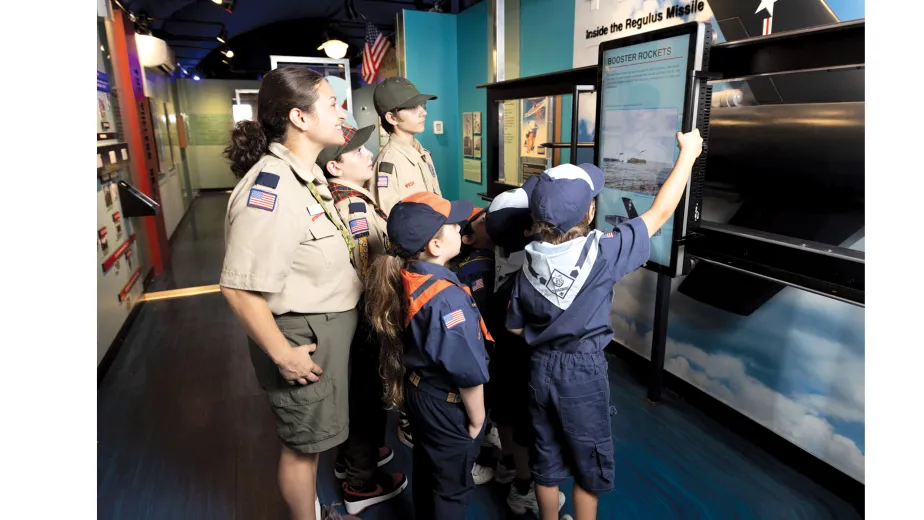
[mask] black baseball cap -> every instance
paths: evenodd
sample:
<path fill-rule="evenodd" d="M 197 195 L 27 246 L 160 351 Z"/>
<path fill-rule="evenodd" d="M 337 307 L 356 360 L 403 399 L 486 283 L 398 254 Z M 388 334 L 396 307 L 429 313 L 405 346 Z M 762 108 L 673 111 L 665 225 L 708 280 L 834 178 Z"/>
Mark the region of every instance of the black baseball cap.
<path fill-rule="evenodd" d="M 408 79 L 401 77 L 389 77 L 375 87 L 373 98 L 373 102 L 377 113 L 381 116 L 396 109 L 411 108 L 418 106 L 429 100 L 436 100 L 437 96 L 430 94 L 421 94 L 415 86 Z"/>
<path fill-rule="evenodd" d="M 419 253 L 436 234 L 443 225 L 450 224 L 463 223 L 467 221 L 473 210 L 473 203 L 469 201 L 448 201 L 431 192 L 417 192 L 406 197 L 392 208 L 387 221 L 387 234 L 390 242 L 399 248 L 404 253 L 411 255 Z"/>
<path fill-rule="evenodd" d="M 335 160 L 342 154 L 355 150 L 366 143 L 375 129 L 375 125 L 372 125 L 358 129 L 347 124 L 343 123 L 341 127 L 344 137 L 344 144 L 339 146 L 327 147 L 320 152 L 316 160 L 316 164 L 326 173 L 326 166 L 328 162 Z"/>

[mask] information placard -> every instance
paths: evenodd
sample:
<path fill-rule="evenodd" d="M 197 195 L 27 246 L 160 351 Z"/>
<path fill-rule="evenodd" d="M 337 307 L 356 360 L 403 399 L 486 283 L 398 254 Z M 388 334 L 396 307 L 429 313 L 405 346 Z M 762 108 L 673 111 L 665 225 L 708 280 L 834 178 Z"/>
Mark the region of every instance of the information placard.
<path fill-rule="evenodd" d="M 601 44 L 597 108 L 598 129 L 595 139 L 597 161 L 606 178 L 605 188 L 598 197 L 595 227 L 607 232 L 622 222 L 638 216 L 651 207 L 658 192 L 668 177 L 679 154 L 675 133 L 704 125 L 703 115 L 705 106 L 698 91 L 704 87 L 692 72 L 703 70 L 704 46 L 712 32 L 708 25 L 695 22 Z M 689 230 L 691 222 L 699 220 L 699 202 L 695 201 L 695 219 L 690 218 L 690 195 L 698 193 L 698 184 L 692 190 L 689 186 L 676 212 L 652 238 L 649 268 L 674 275 L 681 274 L 684 269 L 681 240 Z"/>

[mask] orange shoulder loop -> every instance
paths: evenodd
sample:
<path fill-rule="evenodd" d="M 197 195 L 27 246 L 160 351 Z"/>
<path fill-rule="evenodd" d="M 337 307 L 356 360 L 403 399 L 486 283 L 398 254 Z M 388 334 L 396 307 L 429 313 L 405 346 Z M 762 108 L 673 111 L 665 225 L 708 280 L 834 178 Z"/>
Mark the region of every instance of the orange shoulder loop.
<path fill-rule="evenodd" d="M 408 307 L 407 314 L 405 318 L 405 328 L 409 325 L 414 315 L 418 312 L 437 294 L 446 288 L 454 285 L 453 283 L 442 279 L 434 279 L 432 275 L 412 273 L 406 270 L 401 271 L 405 292 L 405 296 L 408 301 Z"/>

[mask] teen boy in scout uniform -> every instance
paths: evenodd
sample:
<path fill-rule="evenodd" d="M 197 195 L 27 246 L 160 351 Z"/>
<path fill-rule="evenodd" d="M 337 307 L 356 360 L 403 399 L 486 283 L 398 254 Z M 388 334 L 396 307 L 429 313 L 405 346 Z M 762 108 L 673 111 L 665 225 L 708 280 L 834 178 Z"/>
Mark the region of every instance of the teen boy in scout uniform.
<path fill-rule="evenodd" d="M 385 253 L 387 244 L 386 227 L 386 214 L 377 206 L 372 195 L 364 186 L 374 175 L 373 155 L 364 145 L 375 129 L 374 125 L 358 129 L 342 124 L 345 142 L 343 146 L 325 148 L 318 156 L 317 163 L 327 177 L 336 208 L 342 219 L 348 226 L 356 244 L 353 253 L 354 264 L 360 277 L 363 278 L 374 256 Z"/>
<path fill-rule="evenodd" d="M 374 106 L 382 121 L 382 127 L 389 133 L 389 140 L 378 156 L 375 163 L 375 177 L 370 183 L 370 190 L 380 208 L 387 214 L 395 204 L 411 193 L 426 191 L 441 195 L 439 181 L 429 152 L 421 146 L 414 136 L 424 131 L 426 122 L 426 101 L 438 99 L 435 95 L 421 94 L 411 82 L 401 77 L 390 77 L 376 87 L 373 97 Z"/>
<path fill-rule="evenodd" d="M 376 469 L 393 459 L 393 451 L 385 445 L 385 432 L 387 417 L 383 402 L 383 387 L 378 373 L 379 355 L 378 338 L 372 335 L 369 325 L 361 318 L 351 347 L 350 408 L 350 435 L 335 461 L 334 470 L 336 477 L 346 481 L 342 487 L 344 506 L 349 514 L 357 515 L 368 507 L 388 500 L 398 495 L 407 487 L 408 479 L 403 473 L 386 473 Z M 319 154 L 316 162 L 327 177 L 336 208 L 356 243 L 353 253 L 354 265 L 361 279 L 365 279 L 369 266 L 374 258 L 387 252 L 386 214 L 377 207 L 368 191 L 362 186 L 374 176 L 372 154 L 364 145 L 376 127 L 372 126 L 357 129 L 343 123 L 344 145 L 325 148 Z"/>

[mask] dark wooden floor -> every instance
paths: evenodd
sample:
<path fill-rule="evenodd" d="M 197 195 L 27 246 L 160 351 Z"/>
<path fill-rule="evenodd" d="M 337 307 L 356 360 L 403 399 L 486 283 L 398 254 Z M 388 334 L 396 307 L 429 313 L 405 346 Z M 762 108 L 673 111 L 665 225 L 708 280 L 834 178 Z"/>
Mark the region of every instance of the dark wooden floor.
<path fill-rule="evenodd" d="M 274 480 L 278 449 L 271 414 L 253 376 L 244 335 L 220 294 L 151 302 L 144 306 L 98 392 L 98 519 L 215 519 L 285 519 L 285 510 Z M 846 503 L 682 402 L 669 397 L 656 408 L 644 402 L 645 388 L 631 378 L 622 362 L 610 356 L 612 401 L 619 411 L 613 422 L 616 445 L 616 491 L 601 497 L 599 519 L 852 519 L 861 517 Z M 209 282 L 196 281 L 193 285 L 216 282 L 220 265 L 223 204 L 204 204 L 196 202 L 196 220 L 187 219 L 177 239 L 197 241 L 175 245 L 174 282 L 192 283 L 196 276 L 216 276 Z M 467 514 L 468 519 L 506 519 L 505 488 L 492 483 L 479 487 Z M 372 508 L 361 516 L 366 519 L 413 519 L 409 491 L 397 499 Z M 329 453 L 322 457 L 320 491 L 321 503 L 340 503 Z M 388 438 L 397 455 L 387 468 L 397 471 L 410 471 L 410 451 L 395 439 L 393 416 Z M 573 512 L 570 481 L 562 487 L 569 499 L 564 511 Z M 202 259 L 203 266 L 179 266 L 190 259 Z"/>

